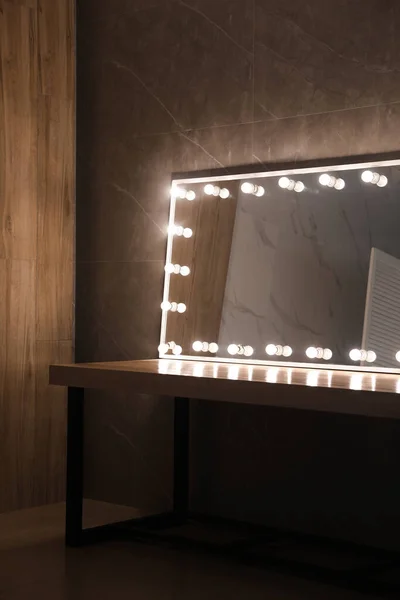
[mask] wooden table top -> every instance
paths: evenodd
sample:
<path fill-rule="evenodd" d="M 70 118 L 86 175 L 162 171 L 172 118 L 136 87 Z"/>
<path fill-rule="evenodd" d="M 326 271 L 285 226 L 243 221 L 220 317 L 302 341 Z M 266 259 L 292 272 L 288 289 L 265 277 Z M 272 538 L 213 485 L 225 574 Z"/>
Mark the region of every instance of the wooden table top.
<path fill-rule="evenodd" d="M 249 365 L 165 359 L 61 365 L 50 365 L 50 383 L 56 385 L 97 389 L 120 390 L 165 396 L 177 396 L 207 400 L 252 404 L 389 418 L 400 418 L 400 375 L 393 374 L 301 368 Z"/>

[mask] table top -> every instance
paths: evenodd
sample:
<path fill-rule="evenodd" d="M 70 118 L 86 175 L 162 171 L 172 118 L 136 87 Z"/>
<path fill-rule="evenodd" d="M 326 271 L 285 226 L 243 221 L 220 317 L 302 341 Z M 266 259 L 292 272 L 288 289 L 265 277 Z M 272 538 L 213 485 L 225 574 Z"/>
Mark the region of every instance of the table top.
<path fill-rule="evenodd" d="M 117 390 L 165 396 L 195 398 L 199 399 L 312 410 L 388 418 L 400 418 L 400 375 L 393 374 L 304 368 L 295 368 L 167 359 L 59 365 L 50 365 L 50 383 L 55 385 L 99 389 Z"/>

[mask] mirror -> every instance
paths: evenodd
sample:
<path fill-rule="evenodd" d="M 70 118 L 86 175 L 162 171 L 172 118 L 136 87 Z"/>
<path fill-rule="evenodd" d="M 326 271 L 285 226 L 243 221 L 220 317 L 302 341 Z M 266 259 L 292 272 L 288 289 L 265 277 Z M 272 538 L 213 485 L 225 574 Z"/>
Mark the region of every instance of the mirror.
<path fill-rule="evenodd" d="M 400 161 L 383 161 L 372 163 L 339 165 L 218 177 L 175 179 L 172 186 L 159 356 L 277 363 L 317 365 L 333 368 L 340 367 L 394 371 L 400 367 Z"/>

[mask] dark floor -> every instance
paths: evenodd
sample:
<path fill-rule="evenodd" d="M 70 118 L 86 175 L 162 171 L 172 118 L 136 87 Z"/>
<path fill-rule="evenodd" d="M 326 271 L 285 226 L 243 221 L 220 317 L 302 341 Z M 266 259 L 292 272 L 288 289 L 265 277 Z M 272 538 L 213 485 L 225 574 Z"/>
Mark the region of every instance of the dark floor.
<path fill-rule="evenodd" d="M 367 597 L 360 594 L 254 568 L 240 567 L 226 560 L 154 547 L 137 543 L 110 543 L 78 549 L 65 549 L 63 543 L 63 505 L 57 505 L 0 516 L 0 600 L 46 599 L 57 600 L 103 599 L 122 600 L 220 600 L 224 598 L 254 600 L 270 598 L 274 600 L 355 600 Z M 366 596 L 371 599 L 380 596 Z"/>

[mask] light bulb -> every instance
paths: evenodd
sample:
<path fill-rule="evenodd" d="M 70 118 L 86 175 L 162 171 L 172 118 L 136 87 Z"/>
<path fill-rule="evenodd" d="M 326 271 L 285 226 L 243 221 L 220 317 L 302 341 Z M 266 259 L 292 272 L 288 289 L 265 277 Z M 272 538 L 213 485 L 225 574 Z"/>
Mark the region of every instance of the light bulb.
<path fill-rule="evenodd" d="M 180 274 L 183 276 L 188 276 L 190 273 L 190 268 L 187 266 L 184 266 L 180 267 Z"/>
<path fill-rule="evenodd" d="M 334 186 L 336 190 L 340 190 L 344 189 L 345 185 L 345 181 L 343 179 L 339 178 L 337 178 L 335 183 Z"/>
<path fill-rule="evenodd" d="M 222 199 L 226 199 L 229 198 L 230 194 L 229 190 L 226 188 L 222 188 L 219 193 L 219 195 Z"/>
<path fill-rule="evenodd" d="M 318 354 L 317 348 L 313 347 L 309 347 L 306 351 L 306 355 L 309 359 L 313 359 L 317 358 L 317 354 Z"/>
<path fill-rule="evenodd" d="M 373 351 L 367 351 L 367 355 L 365 360 L 369 363 L 375 362 L 375 361 L 377 357 L 376 353 Z"/>
<path fill-rule="evenodd" d="M 194 191 L 193 190 L 189 190 L 186 194 L 186 199 L 189 201 L 193 201 L 196 197 L 196 195 Z"/>
<path fill-rule="evenodd" d="M 247 345 L 247 346 L 244 347 L 244 355 L 248 357 L 252 356 L 254 352 L 254 351 L 253 347 Z"/>
<path fill-rule="evenodd" d="M 283 189 L 287 189 L 290 185 L 290 179 L 287 177 L 281 177 L 278 182 L 279 187 L 280 187 Z"/>
<path fill-rule="evenodd" d="M 209 344 L 207 342 L 203 342 L 202 345 L 202 351 L 204 352 L 208 352 L 209 348 Z"/>
<path fill-rule="evenodd" d="M 193 350 L 196 352 L 201 352 L 202 350 L 202 342 L 200 341 L 195 341 L 192 345 Z"/>
<path fill-rule="evenodd" d="M 171 309 L 170 307 L 171 312 L 176 312 L 177 310 L 178 305 L 177 302 L 172 302 L 171 305 Z"/>
<path fill-rule="evenodd" d="M 173 267 L 173 273 L 175 274 L 179 274 L 180 272 L 180 265 L 178 264 L 174 264 Z"/>
<path fill-rule="evenodd" d="M 193 233 L 192 229 L 188 228 L 184 228 L 183 231 L 183 235 L 185 238 L 189 238 L 192 237 Z"/>
<path fill-rule="evenodd" d="M 216 197 L 219 196 L 220 191 L 220 187 L 218 186 L 214 186 L 213 193 L 212 195 Z"/>
<path fill-rule="evenodd" d="M 238 354 L 239 350 L 239 346 L 235 344 L 230 344 L 227 349 L 229 354 L 231 355 L 235 355 Z"/>
<path fill-rule="evenodd" d="M 400 362 L 400 352 L 399 350 L 396 354 L 396 356 L 395 356 L 397 361 Z"/>
<path fill-rule="evenodd" d="M 317 350 L 317 359 L 322 359 L 323 357 L 323 351 L 324 353 L 323 349 L 318 347 L 316 350 Z"/>
<path fill-rule="evenodd" d="M 266 353 L 270 356 L 272 356 L 276 355 L 277 351 L 277 346 L 273 344 L 268 344 L 265 349 Z"/>
<path fill-rule="evenodd" d="M 257 197 L 261 197 L 265 194 L 265 190 L 263 186 L 257 186 L 257 190 L 255 194 Z"/>
<path fill-rule="evenodd" d="M 209 352 L 212 353 L 217 353 L 219 348 L 217 343 L 213 342 L 209 344 Z"/>
<path fill-rule="evenodd" d="M 183 234 L 184 229 L 182 226 L 176 225 L 172 225 L 169 230 L 169 232 L 173 235 L 182 236 Z"/>
<path fill-rule="evenodd" d="M 323 352 L 323 359 L 328 361 L 329 360 L 331 359 L 333 355 L 332 351 L 328 348 L 325 348 Z"/>
<path fill-rule="evenodd" d="M 178 313 L 184 313 L 186 310 L 186 305 L 183 303 L 178 303 L 177 308 Z"/>
<path fill-rule="evenodd" d="M 158 346 L 158 350 L 160 354 L 165 354 L 167 353 L 169 349 L 169 345 L 165 343 L 163 343 Z"/>
<path fill-rule="evenodd" d="M 175 348 L 176 344 L 174 341 L 172 341 L 168 343 L 169 348 L 172 350 Z"/>
<path fill-rule="evenodd" d="M 304 183 L 300 181 L 298 181 L 295 183 L 294 190 L 296 192 L 300 192 L 304 191 L 305 187 Z"/>
<path fill-rule="evenodd" d="M 171 310 L 172 305 L 171 304 L 169 301 L 163 301 L 161 304 L 161 308 L 163 311 L 167 311 Z"/>
<path fill-rule="evenodd" d="M 282 353 L 284 357 L 289 357 L 291 356 L 293 351 L 291 347 L 289 346 L 284 346 L 283 349 Z"/>
<path fill-rule="evenodd" d="M 249 182 L 244 182 L 241 186 L 241 191 L 245 194 L 250 194 L 254 193 L 255 189 L 255 185 Z"/>
<path fill-rule="evenodd" d="M 361 178 L 363 182 L 367 183 L 371 183 L 372 182 L 374 177 L 374 173 L 368 169 L 361 174 Z"/>
<path fill-rule="evenodd" d="M 174 265 L 170 263 L 168 264 L 166 264 L 164 268 L 166 272 L 167 273 L 172 274 L 174 271 Z"/>
<path fill-rule="evenodd" d="M 176 345 L 173 350 L 173 354 L 175 355 L 179 355 L 181 354 L 183 349 L 182 348 L 180 345 Z"/>
<path fill-rule="evenodd" d="M 377 186 L 380 187 L 384 187 L 386 186 L 388 182 L 388 178 L 386 176 L 382 175 L 381 175 L 377 183 Z"/>
<path fill-rule="evenodd" d="M 323 186 L 328 186 L 330 181 L 331 177 L 330 175 L 325 173 L 325 174 L 320 175 L 319 179 L 319 183 Z"/>
<path fill-rule="evenodd" d="M 176 187 L 175 194 L 176 196 L 181 199 L 185 199 L 187 194 L 187 192 L 185 188 L 178 187 L 177 189 Z"/>
<path fill-rule="evenodd" d="M 361 351 L 358 349 L 352 349 L 349 353 L 349 355 L 350 359 L 356 362 L 361 360 Z"/>
<path fill-rule="evenodd" d="M 207 184 L 204 188 L 204 193 L 207 195 L 213 195 L 214 189 L 214 185 L 210 184 Z"/>

